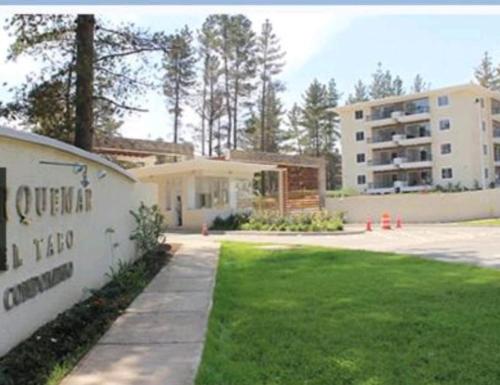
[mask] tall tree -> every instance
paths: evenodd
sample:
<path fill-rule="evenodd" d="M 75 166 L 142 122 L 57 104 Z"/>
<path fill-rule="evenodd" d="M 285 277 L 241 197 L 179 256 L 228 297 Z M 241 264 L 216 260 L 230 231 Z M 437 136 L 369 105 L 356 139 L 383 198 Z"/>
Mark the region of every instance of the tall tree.
<path fill-rule="evenodd" d="M 405 91 L 403 87 L 403 82 L 399 75 L 397 76 L 396 76 L 392 82 L 392 88 L 391 90 L 393 95 L 396 96 L 400 96 L 405 94 Z"/>
<path fill-rule="evenodd" d="M 283 138 L 282 151 L 296 153 L 301 155 L 303 153 L 307 138 L 304 128 L 301 124 L 302 120 L 302 111 L 300 107 L 295 103 L 292 107 L 287 114 L 287 122 L 286 124 L 287 128 L 283 134 Z"/>
<path fill-rule="evenodd" d="M 173 139 L 174 144 L 178 142 L 179 126 L 183 110 L 182 106 L 186 101 L 190 94 L 191 90 L 195 83 L 196 79 L 195 65 L 196 61 L 195 51 L 193 45 L 193 38 L 191 32 L 186 25 L 182 30 L 174 34 L 167 46 L 167 50 L 164 59 L 164 67 L 165 71 L 164 84 L 164 93 L 171 108 L 169 110 L 174 116 Z"/>
<path fill-rule="evenodd" d="M 423 77 L 419 74 L 417 74 L 413 80 L 413 84 L 411 90 L 412 93 L 418 93 L 426 91 L 430 88 L 430 85 L 424 81 Z"/>
<path fill-rule="evenodd" d="M 354 92 L 348 96 L 347 104 L 353 104 L 355 103 L 368 101 L 370 98 L 368 88 L 362 81 L 363 80 L 358 80 L 354 87 Z"/>
<path fill-rule="evenodd" d="M 210 15 L 204 22 L 198 34 L 199 55 L 202 63 L 201 74 L 202 80 L 200 86 L 198 109 L 197 110 L 201 117 L 201 142 L 202 154 L 212 156 L 214 152 L 214 142 L 216 134 L 215 124 L 223 114 L 224 106 L 224 92 L 221 83 L 222 68 L 218 53 L 217 20 L 218 19 Z"/>
<path fill-rule="evenodd" d="M 282 146 L 283 142 L 287 140 L 287 136 L 282 127 L 282 122 L 285 111 L 282 103 L 279 97 L 281 90 L 279 83 L 269 83 L 267 87 L 266 100 L 264 103 L 265 109 L 264 114 L 251 109 L 249 116 L 246 121 L 245 127 L 246 141 L 246 147 L 253 150 L 257 149 L 261 151 L 272 152 L 278 152 Z M 265 125 L 266 129 L 262 130 L 261 118 L 263 115 L 266 120 Z M 265 143 L 265 147 L 261 147 L 262 143 Z M 264 139 L 260 135 L 265 135 Z"/>
<path fill-rule="evenodd" d="M 230 34 L 232 43 L 231 46 L 232 49 L 230 73 L 231 81 L 232 122 L 233 140 L 233 148 L 238 148 L 239 127 L 238 125 L 239 121 L 240 107 L 245 106 L 254 88 L 253 84 L 256 74 L 256 39 L 255 34 L 252 29 L 251 21 L 244 15 L 235 15 L 230 17 Z"/>
<path fill-rule="evenodd" d="M 328 104 L 328 92 L 326 87 L 317 80 L 315 78 L 303 96 L 303 105 L 302 109 L 303 113 L 303 117 L 302 124 L 307 130 L 310 141 L 307 149 L 309 153 L 316 156 L 320 156 L 322 152 L 323 141 L 325 133 L 328 128 L 328 116 L 327 112 Z"/>
<path fill-rule="evenodd" d="M 383 70 L 382 63 L 378 62 L 376 71 L 372 75 L 372 81 L 369 88 L 369 94 L 372 99 L 377 99 L 404 94 L 403 83 L 399 76 L 393 77 L 389 70 Z"/>
<path fill-rule="evenodd" d="M 94 67 L 94 43 L 95 21 L 94 15 L 82 14 L 77 16 L 76 23 L 76 51 L 75 70 L 76 74 L 75 127 L 75 146 L 79 147 L 90 152 L 93 146 L 94 128 L 93 99 Z"/>
<path fill-rule="evenodd" d="M 150 59 L 151 53 L 164 51 L 169 37 L 162 33 L 154 33 L 138 28 L 133 24 L 121 24 L 117 26 L 98 18 L 93 26 L 93 15 L 45 14 L 18 14 L 8 19 L 5 27 L 15 39 L 9 50 L 8 60 L 15 60 L 22 55 L 36 57 L 42 64 L 43 68 L 36 76 L 28 77 L 23 85 L 16 88 L 16 99 L 10 107 L 19 121 L 29 124 L 29 119 L 24 113 L 33 109 L 20 107 L 30 102 L 29 96 L 38 93 L 37 104 L 64 106 L 65 126 L 71 126 L 70 131 L 74 141 L 77 124 L 79 132 L 78 144 L 88 149 L 94 132 L 88 130 L 90 120 L 94 130 L 100 122 L 109 122 L 114 118 L 121 118 L 126 113 L 145 110 L 133 103 L 135 98 L 153 87 L 151 71 L 144 71 L 146 67 L 155 68 Z M 49 130 L 53 127 L 37 127 L 45 132 L 50 132 L 57 138 L 65 138 L 67 131 L 60 133 Z M 44 89 L 59 89 L 58 92 L 39 92 Z M 76 105 L 82 120 L 76 118 Z M 94 55 L 90 57 L 89 52 L 93 44 Z M 78 52 L 82 52 L 81 60 L 77 62 Z M 43 116 L 35 117 L 38 121 L 44 121 Z M 93 81 L 89 88 L 89 80 L 93 73 Z M 76 71 L 83 71 L 79 78 Z M 77 83 L 79 84 L 77 101 Z M 90 40 L 92 30 L 94 35 Z"/>
<path fill-rule="evenodd" d="M 276 119 L 273 115 L 275 109 L 272 104 L 276 104 L 277 97 L 277 93 L 281 91 L 284 87 L 274 78 L 283 70 L 285 53 L 281 48 L 278 38 L 274 32 L 270 21 L 268 19 L 263 23 L 261 32 L 257 40 L 257 68 L 260 92 L 258 103 L 259 108 L 260 148 L 261 151 L 267 151 L 274 147 L 272 143 L 266 141 L 272 137 L 273 125 Z"/>
<path fill-rule="evenodd" d="M 500 77 L 498 71 L 494 67 L 491 57 L 487 51 L 484 54 L 480 63 L 476 68 L 474 72 L 474 76 L 476 80 L 481 86 L 494 90 L 500 90 Z"/>

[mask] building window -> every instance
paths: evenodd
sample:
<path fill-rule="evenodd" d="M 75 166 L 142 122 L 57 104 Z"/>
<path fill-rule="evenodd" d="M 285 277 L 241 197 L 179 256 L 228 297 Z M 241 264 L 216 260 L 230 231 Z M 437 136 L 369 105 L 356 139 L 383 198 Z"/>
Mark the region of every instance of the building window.
<path fill-rule="evenodd" d="M 227 178 L 207 177 L 197 177 L 195 189 L 196 195 L 196 209 L 207 208 L 222 208 L 227 207 L 229 200 L 229 182 Z"/>
<path fill-rule="evenodd" d="M 358 185 L 362 185 L 366 184 L 366 176 L 364 175 L 358 175 L 357 178 L 357 183 Z"/>
<path fill-rule="evenodd" d="M 357 155 L 357 163 L 364 163 L 365 161 L 365 155 L 364 153 L 360 153 L 358 154 Z"/>
<path fill-rule="evenodd" d="M 355 113 L 355 119 L 358 120 L 363 119 L 363 110 L 356 110 Z"/>
<path fill-rule="evenodd" d="M 444 96 L 439 96 L 437 100 L 439 108 L 440 107 L 449 106 L 449 99 L 447 95 L 442 95 Z"/>
<path fill-rule="evenodd" d="M 486 130 L 486 122 L 484 121 L 482 121 L 482 129 L 484 133 Z"/>
<path fill-rule="evenodd" d="M 451 152 L 451 145 L 450 143 L 446 143 L 441 145 L 441 154 L 445 155 L 446 154 L 450 154 Z"/>
<path fill-rule="evenodd" d="M 487 168 L 486 167 L 484 171 L 485 179 L 488 179 L 489 177 L 489 169 Z"/>
<path fill-rule="evenodd" d="M 449 130 L 451 126 L 450 120 L 448 119 L 441 119 L 439 122 L 439 129 L 442 130 Z"/>
<path fill-rule="evenodd" d="M 441 170 L 442 178 L 443 179 L 451 179 L 453 177 L 453 173 L 451 168 L 444 168 Z"/>
<path fill-rule="evenodd" d="M 483 151 L 484 155 L 487 155 L 488 151 L 488 147 L 487 145 L 483 145 Z"/>
<path fill-rule="evenodd" d="M 356 132 L 356 141 L 363 141 L 364 139 L 364 132 L 362 131 L 358 131 L 360 132 Z"/>

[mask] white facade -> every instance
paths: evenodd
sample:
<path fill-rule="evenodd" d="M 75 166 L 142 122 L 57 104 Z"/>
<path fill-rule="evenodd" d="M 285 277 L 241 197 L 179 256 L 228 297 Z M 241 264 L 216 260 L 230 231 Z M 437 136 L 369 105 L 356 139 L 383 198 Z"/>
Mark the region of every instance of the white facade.
<path fill-rule="evenodd" d="M 459 185 L 466 188 L 489 187 L 500 182 L 500 94 L 476 85 L 471 84 L 423 92 L 416 94 L 388 98 L 350 105 L 336 109 L 341 118 L 343 186 L 364 193 L 382 193 L 420 191 L 438 186 L 446 187 Z"/>
<path fill-rule="evenodd" d="M 214 160 L 199 158 L 182 162 L 158 165 L 130 170 L 137 178 L 144 182 L 153 183 L 158 186 L 158 203 L 171 229 L 179 228 L 193 230 L 200 230 L 203 224 L 210 225 L 217 216 L 225 217 L 234 212 L 252 209 L 252 199 L 254 194 L 253 183 L 254 176 L 256 172 L 277 170 L 276 166 L 254 164 L 223 160 Z"/>
<path fill-rule="evenodd" d="M 138 208 L 141 201 L 152 205 L 156 196 L 155 186 L 142 184 L 130 174 L 100 157 L 48 138 L 0 127 L 0 171 L 6 175 L 6 196 L 0 192 L 0 231 L 5 230 L 5 234 L 0 234 L 0 259 L 5 258 L 6 265 L 0 270 L 0 356 L 29 336 L 39 327 L 56 317 L 59 313 L 88 296 L 90 290 L 102 286 L 108 279 L 107 274 L 112 266 L 117 266 L 119 260 L 129 261 L 137 257 L 135 245 L 129 238 L 136 224 L 128 211 Z"/>

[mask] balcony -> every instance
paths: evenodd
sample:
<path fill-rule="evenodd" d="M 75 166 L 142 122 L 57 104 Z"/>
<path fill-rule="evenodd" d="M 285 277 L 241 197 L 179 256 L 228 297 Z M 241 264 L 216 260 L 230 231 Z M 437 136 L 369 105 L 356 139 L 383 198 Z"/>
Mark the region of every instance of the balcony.
<path fill-rule="evenodd" d="M 500 127 L 494 125 L 493 130 L 493 142 L 497 144 L 500 144 Z"/>
<path fill-rule="evenodd" d="M 497 99 L 492 99 L 491 104 L 491 113 L 492 117 L 496 119 L 500 119 L 500 101 L 496 100 Z"/>
<path fill-rule="evenodd" d="M 419 99 L 421 100 L 376 107 L 372 108 L 372 114 L 366 117 L 372 127 L 376 127 L 398 123 L 407 123 L 430 119 L 430 110 L 427 99 Z"/>
<path fill-rule="evenodd" d="M 367 194 L 383 194 L 405 192 L 413 192 L 424 191 L 428 190 L 432 188 L 432 183 L 429 181 L 415 181 L 398 180 L 394 181 L 377 181 L 368 185 Z"/>
<path fill-rule="evenodd" d="M 403 153 L 398 156 L 391 159 L 384 159 L 376 158 L 367 162 L 370 167 L 372 171 L 386 171 L 402 169 L 425 168 L 432 167 L 432 157 L 430 153 L 428 153 L 424 156 L 420 156 L 415 154 L 404 155 Z"/>
<path fill-rule="evenodd" d="M 392 134 L 380 133 L 373 136 L 373 138 L 368 138 L 367 141 L 371 148 L 376 149 L 388 148 L 400 146 L 404 146 L 419 145 L 430 143 L 432 139 L 430 130 L 426 130 L 422 132 L 412 132 Z"/>

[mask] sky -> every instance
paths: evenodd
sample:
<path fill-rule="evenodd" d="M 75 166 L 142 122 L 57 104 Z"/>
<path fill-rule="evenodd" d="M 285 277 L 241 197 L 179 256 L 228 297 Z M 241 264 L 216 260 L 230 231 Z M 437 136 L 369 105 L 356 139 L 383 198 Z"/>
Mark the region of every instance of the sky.
<path fill-rule="evenodd" d="M 495 63 L 500 63 L 500 52 L 499 25 L 500 7 L 496 6 L 240 6 L 198 6 L 42 7 L 24 7 L 2 6 L 0 10 L 2 17 L 17 12 L 75 13 L 80 12 L 92 12 L 117 22 L 130 21 L 153 30 L 163 30 L 168 33 L 187 25 L 194 30 L 198 29 L 207 15 L 214 13 L 242 13 L 249 17 L 257 32 L 266 17 L 270 20 L 281 42 L 282 48 L 287 52 L 285 68 L 280 77 L 287 87 L 282 96 L 285 107 L 289 108 L 294 102 L 301 103 L 303 92 L 314 78 L 324 83 L 333 77 L 345 99 L 352 90 L 354 84 L 359 78 L 368 83 L 379 61 L 395 75 L 400 75 L 409 89 L 417 72 L 434 88 L 466 83 L 473 81 L 473 71 L 485 51 L 489 52 Z M 164 97 L 160 91 L 151 91 L 139 102 L 150 111 L 126 117 L 120 133 L 128 137 L 172 140 L 172 117 L 168 115 Z M 28 74 L 38 72 L 41 65 L 31 58 L 21 57 L 15 62 L 5 62 L 10 39 L 3 28 L 0 32 L 0 84 L 7 80 L 9 85 L 20 84 Z M 193 140 L 192 134 L 193 128 L 200 120 L 189 108 L 185 113 L 181 130 L 181 139 L 188 142 Z M 8 101 L 11 97 L 6 87 L 0 88 L 0 101 Z M 6 124 L 15 126 L 14 121 Z"/>

